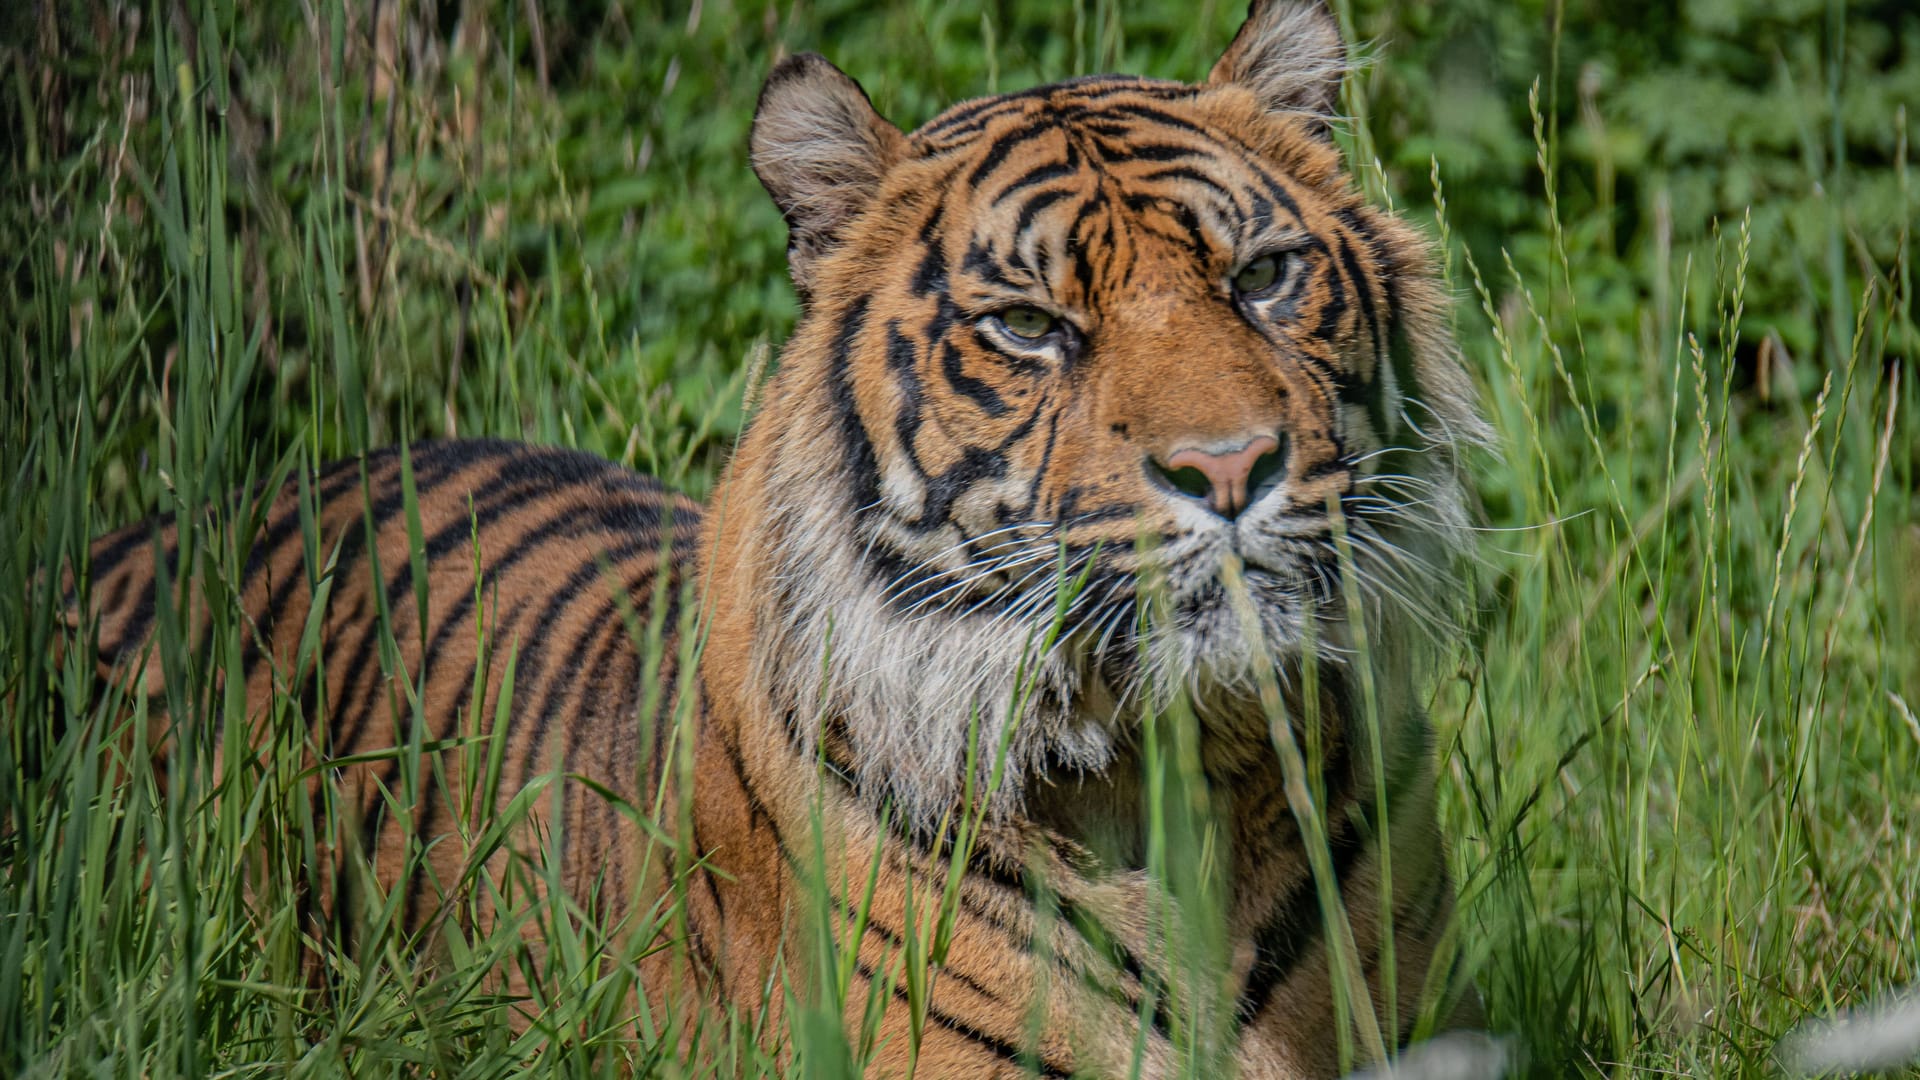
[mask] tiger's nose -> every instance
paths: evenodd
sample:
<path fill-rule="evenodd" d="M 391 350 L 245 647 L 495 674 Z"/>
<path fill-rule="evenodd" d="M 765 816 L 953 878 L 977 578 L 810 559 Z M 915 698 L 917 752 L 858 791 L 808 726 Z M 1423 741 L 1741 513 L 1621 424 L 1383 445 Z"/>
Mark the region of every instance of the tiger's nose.
<path fill-rule="evenodd" d="M 1281 441 L 1273 436 L 1260 435 L 1237 449 L 1216 453 L 1190 447 L 1175 451 L 1163 458 L 1155 456 L 1153 464 L 1162 477 L 1182 492 L 1197 497 L 1204 497 L 1214 512 L 1230 520 L 1235 519 L 1250 503 L 1260 485 L 1282 466 Z"/>

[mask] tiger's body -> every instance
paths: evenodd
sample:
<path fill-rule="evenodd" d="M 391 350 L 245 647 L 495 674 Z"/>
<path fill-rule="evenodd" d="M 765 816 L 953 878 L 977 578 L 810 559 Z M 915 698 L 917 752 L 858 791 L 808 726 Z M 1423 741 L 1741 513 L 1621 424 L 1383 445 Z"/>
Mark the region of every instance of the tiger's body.
<path fill-rule="evenodd" d="M 501 798 L 558 764 L 643 806 L 657 792 L 668 716 L 692 715 L 690 814 L 664 824 L 698 861 L 685 899 L 695 980 L 708 999 L 760 1010 L 771 972 L 809 963 L 791 921 L 811 900 L 804 868 L 825 862 L 832 919 L 857 962 L 848 1021 L 859 1022 L 869 984 L 890 995 L 869 1069 L 882 1075 L 955 1076 L 1173 1071 L 1181 1027 L 1213 1024 L 1241 1077 L 1320 1077 L 1339 1071 L 1329 933 L 1351 944 L 1370 996 L 1353 1022 L 1389 1047 L 1405 1041 L 1446 972 L 1428 970 L 1453 906 L 1434 805 L 1430 737 L 1415 694 L 1468 533 L 1458 451 L 1484 432 L 1446 332 L 1444 296 L 1419 236 L 1357 196 L 1325 131 L 1345 52 L 1325 10 L 1262 2 L 1203 85 L 1101 76 L 960 104 L 908 135 L 877 116 L 856 84 L 816 56 L 791 57 L 771 75 L 754 125 L 754 165 L 791 226 L 790 263 L 806 309 L 723 483 L 705 509 L 585 456 L 493 443 L 422 444 L 412 452 L 431 605 L 423 628 L 412 613 L 414 555 L 393 452 L 320 474 L 322 552 L 341 549 L 323 621 L 325 754 L 352 757 L 420 736 L 446 740 L 495 710 L 508 656 L 517 653 Z M 1168 897 L 1147 870 L 1141 725 L 1176 696 L 1191 708 L 1216 825 L 1225 935 L 1212 985 L 1172 970 Z M 258 708 L 295 657 L 311 579 L 290 494 L 269 513 L 241 603 L 251 620 L 247 698 Z M 570 789 L 563 804 L 567 887 L 600 897 L 633 895 L 646 874 L 639 827 L 593 796 Z M 139 527 L 96 546 L 91 593 L 105 671 L 140 662 L 151 595 L 150 531 Z M 957 820 L 975 806 L 983 824 L 962 876 L 951 947 L 930 988 L 921 1035 L 897 969 L 903 940 L 937 899 Z M 445 844 L 423 873 L 398 881 L 403 821 L 377 811 L 392 783 L 377 760 L 346 771 L 385 874 L 420 904 L 458 876 L 465 854 Z M 372 613 L 389 612 L 426 732 L 372 662 Z M 1308 811 L 1275 752 L 1291 733 L 1321 745 L 1320 796 Z M 649 678 L 633 645 L 635 619 L 667 628 L 666 669 Z M 1312 813 L 1324 824 L 1330 881 L 1316 881 L 1302 827 Z M 673 668 L 675 627 L 701 634 L 697 676 Z M 447 812 L 422 805 L 403 824 L 429 843 Z M 1322 886 L 1344 901 L 1345 921 L 1322 920 Z"/>

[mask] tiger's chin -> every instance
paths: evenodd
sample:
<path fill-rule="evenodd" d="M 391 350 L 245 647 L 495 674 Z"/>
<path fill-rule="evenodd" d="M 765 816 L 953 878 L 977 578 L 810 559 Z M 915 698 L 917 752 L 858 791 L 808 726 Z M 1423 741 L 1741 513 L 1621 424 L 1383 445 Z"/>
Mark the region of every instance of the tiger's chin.
<path fill-rule="evenodd" d="M 1347 651 L 1345 612 L 1335 591 L 1339 569 L 1320 553 L 1299 542 L 1245 538 L 1226 528 L 1193 531 L 1159 552 L 1141 586 L 1148 597 L 1144 677 L 1153 684 L 1161 701 L 1174 693 L 1186 693 L 1199 708 L 1218 696 L 1238 698 L 1257 692 L 1264 679 L 1283 679 L 1302 656 L 1319 654 L 1337 658 Z"/>
<path fill-rule="evenodd" d="M 1272 763 L 1272 725 L 1283 721 L 1297 728 L 1319 708 L 1336 708 L 1363 679 L 1373 684 L 1373 699 L 1387 712 L 1414 707 L 1406 693 L 1457 631 L 1450 586 L 1437 578 L 1385 588 L 1385 571 L 1363 555 L 1343 567 L 1330 544 L 1215 534 L 1168 546 L 1170 557 L 1153 568 L 1144 587 L 1149 615 L 1133 637 L 1119 645 L 1129 656 L 1109 655 L 1096 664 L 1121 689 L 1108 698 L 1085 703 L 1090 712 L 1105 708 L 1109 699 L 1131 704 L 1114 721 L 1124 731 L 1138 728 L 1147 710 L 1165 711 L 1180 702 L 1201 724 L 1203 761 L 1220 774 Z M 1423 565 L 1442 565 L 1444 538 L 1395 537 L 1399 550 L 1425 552 Z M 1306 700 L 1316 685 L 1321 698 L 1316 705 Z"/>
<path fill-rule="evenodd" d="M 1165 701 L 1166 695 L 1184 691 L 1199 707 L 1218 694 L 1238 695 L 1257 691 L 1263 679 L 1281 678 L 1303 652 L 1317 644 L 1326 648 L 1326 620 L 1287 578 L 1272 572 L 1249 567 L 1239 573 L 1239 580 L 1216 578 L 1186 595 L 1167 598 L 1164 616 L 1146 632 L 1147 676 Z"/>
<path fill-rule="evenodd" d="M 1196 529 L 1163 548 L 1148 577 L 1151 619 L 1145 631 L 1143 675 L 1163 702 L 1176 693 L 1185 694 L 1200 715 L 1235 710 L 1273 688 L 1287 696 L 1305 664 L 1326 671 L 1348 671 L 1364 663 L 1377 674 L 1391 670 L 1405 677 L 1458 634 L 1457 581 L 1445 572 L 1457 560 L 1459 543 L 1444 531 L 1390 530 L 1356 520 L 1347 542 L 1296 528 L 1284 518 L 1255 517 L 1238 525 Z"/>

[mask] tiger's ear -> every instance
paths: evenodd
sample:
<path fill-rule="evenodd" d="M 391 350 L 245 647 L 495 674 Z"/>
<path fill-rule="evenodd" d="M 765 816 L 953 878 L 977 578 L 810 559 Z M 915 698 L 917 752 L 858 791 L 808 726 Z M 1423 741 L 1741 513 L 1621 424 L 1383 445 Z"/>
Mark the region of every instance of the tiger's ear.
<path fill-rule="evenodd" d="M 861 86 L 818 54 L 802 53 L 783 59 L 770 74 L 760 95 L 750 136 L 752 167 L 789 225 L 789 266 L 803 300 L 811 290 L 813 266 L 818 257 L 839 241 L 846 226 L 866 206 L 904 145 L 904 135 L 875 111 Z"/>
<path fill-rule="evenodd" d="M 1337 19 L 1322 0 L 1253 0 L 1248 16 L 1224 54 L 1211 69 L 1208 82 L 1214 84 L 1235 83 L 1252 90 L 1269 111 L 1300 113 L 1313 117 L 1322 131 L 1335 113 L 1341 81 L 1350 63 Z"/>

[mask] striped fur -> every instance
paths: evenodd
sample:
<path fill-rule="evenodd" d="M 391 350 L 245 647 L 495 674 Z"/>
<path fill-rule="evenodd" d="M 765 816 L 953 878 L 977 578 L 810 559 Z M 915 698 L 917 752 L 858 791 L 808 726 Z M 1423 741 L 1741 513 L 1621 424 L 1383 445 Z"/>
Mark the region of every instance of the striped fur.
<path fill-rule="evenodd" d="M 410 451 L 429 604 L 426 626 L 419 623 L 400 451 L 390 449 L 328 467 L 313 478 L 315 549 L 307 550 L 298 486 L 289 484 L 268 507 L 244 568 L 242 664 L 251 721 L 264 722 L 263 708 L 276 692 L 327 722 L 310 740 L 317 761 L 458 740 L 491 727 L 507 665 L 513 662 L 512 724 L 501 732 L 499 805 L 557 763 L 631 799 L 645 768 L 659 780 L 652 731 L 640 724 L 641 696 L 649 687 L 674 688 L 676 653 L 668 647 L 657 680 L 643 670 L 627 616 L 646 626 L 658 596 L 667 627 L 674 627 L 701 522 L 698 504 L 593 456 L 489 439 L 416 444 Z M 102 677 L 139 682 L 158 707 L 167 702 L 161 657 L 150 635 L 155 618 L 154 557 L 157 549 L 171 580 L 181 577 L 173 523 L 140 523 L 96 541 L 91 554 L 93 635 Z M 381 759 L 340 771 L 347 810 L 360 825 L 359 844 L 385 882 L 405 890 L 416 922 L 438 910 L 438 887 L 459 879 L 470 853 L 456 843 L 436 843 L 420 872 L 403 879 L 407 847 L 401 816 L 389 812 L 387 793 L 403 792 L 401 756 L 389 753 Z M 605 801 L 575 787 L 565 792 L 564 822 L 552 820 L 545 799 L 532 808 L 536 829 L 565 839 L 563 874 L 581 893 L 631 894 L 640 879 L 641 836 Z M 494 748 L 482 743 L 476 753 L 447 753 L 448 775 L 408 808 L 414 833 L 442 839 L 455 829 L 455 793 L 471 793 Z M 325 582 L 326 607 L 314 618 L 320 670 L 297 663 L 317 582 Z M 380 611 L 385 610 L 398 663 L 383 657 Z M 416 725 L 409 685 L 423 701 Z"/>
<path fill-rule="evenodd" d="M 978 793 L 985 822 L 962 881 L 951 950 L 928 997 L 918 1076 L 1125 1074 L 1137 1050 L 1150 1076 L 1173 1068 L 1176 1028 L 1211 1006 L 1241 1077 L 1328 1077 L 1337 1070 L 1326 926 L 1259 690 L 1274 675 L 1290 717 L 1319 716 L 1323 798 L 1332 870 L 1389 1045 L 1405 1039 L 1453 900 L 1433 815 L 1432 745 L 1416 698 L 1428 657 L 1450 636 L 1470 518 L 1459 452 L 1486 435 L 1446 330 L 1446 300 L 1423 240 L 1356 194 L 1327 132 L 1345 52 L 1326 10 L 1275 0 L 1255 9 L 1205 84 L 1100 76 L 959 104 L 909 135 L 880 119 L 856 84 L 817 56 L 790 57 L 770 76 L 754 126 L 753 164 L 790 223 L 790 264 L 806 310 L 722 485 L 705 511 L 591 458 L 495 443 L 428 444 L 413 451 L 434 603 L 424 635 L 411 624 L 411 570 L 392 453 L 322 472 L 323 533 L 342 548 L 326 625 L 327 753 L 353 754 L 410 736 L 382 706 L 394 693 L 367 647 L 370 611 L 385 603 L 436 738 L 457 729 L 476 673 L 470 514 L 476 525 L 496 642 L 520 641 L 503 794 L 555 760 L 637 800 L 671 691 L 649 697 L 610 582 L 642 608 L 697 575 L 703 626 L 690 820 L 668 823 L 701 859 L 686 926 L 709 995 L 757 1011 L 774 966 L 809 962 L 792 919 L 809 901 L 802 870 L 825 858 L 833 919 L 858 960 L 852 1022 L 870 984 L 896 971 L 910 916 L 935 903 L 966 791 Z M 1226 893 L 1226 970 L 1204 987 L 1170 968 L 1165 902 L 1145 872 L 1141 724 L 1176 696 L 1196 715 Z M 268 519 L 243 602 L 260 628 L 248 677 L 253 702 L 304 619 L 306 574 L 286 495 Z M 96 546 L 93 590 L 105 665 L 126 664 L 143 641 L 150 551 L 139 528 Z M 569 887 L 638 880 L 633 828 L 577 792 L 566 801 Z M 1169 463 L 1185 451 L 1219 455 L 1261 437 L 1278 445 L 1235 517 L 1183 492 Z M 872 1071 L 904 1073 L 917 1029 L 904 989 L 892 989 Z M 989 794 L 992 752 L 967 775 L 969 725 L 985 748 L 1006 747 L 1003 782 Z M 375 815 L 374 850 L 397 858 L 397 827 Z M 350 780 L 373 814 L 377 763 Z M 450 844 L 434 863 L 443 882 L 462 859 Z M 1365 716 L 1380 718 L 1381 761 L 1371 753 Z M 877 882 L 866 922 L 854 914 L 870 876 Z M 414 831 L 430 841 L 440 819 L 421 811 Z"/>

